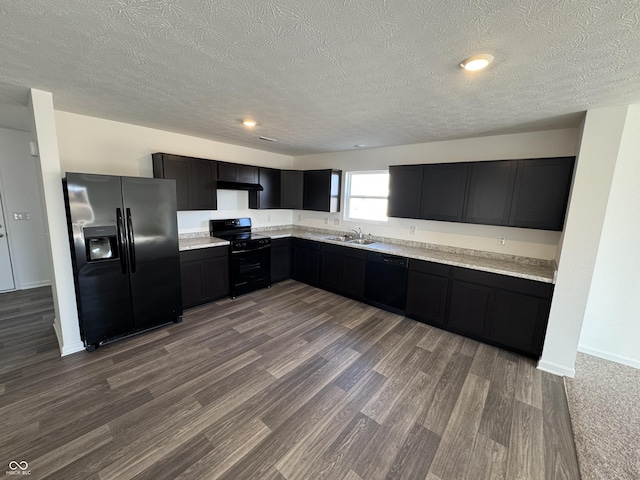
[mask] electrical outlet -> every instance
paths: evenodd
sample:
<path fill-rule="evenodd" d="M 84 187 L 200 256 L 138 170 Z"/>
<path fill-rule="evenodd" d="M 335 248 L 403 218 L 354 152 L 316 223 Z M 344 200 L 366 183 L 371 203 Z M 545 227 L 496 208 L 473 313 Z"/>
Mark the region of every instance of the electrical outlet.
<path fill-rule="evenodd" d="M 416 226 L 410 226 L 410 233 L 411 235 L 415 235 L 416 233 Z"/>
<path fill-rule="evenodd" d="M 502 246 L 506 245 L 506 236 L 500 235 L 499 234 L 497 244 Z"/>
<path fill-rule="evenodd" d="M 329 221 L 328 217 L 325 217 L 324 220 L 324 224 L 327 225 L 328 225 Z"/>
<path fill-rule="evenodd" d="M 298 216 L 298 221 L 301 221 L 302 219 L 302 217 L 300 213 Z"/>
<path fill-rule="evenodd" d="M 271 215 L 268 215 L 267 218 L 268 222 L 271 222 Z"/>
<path fill-rule="evenodd" d="M 335 225 L 339 225 L 339 220 L 338 218 L 334 218 L 333 220 L 333 224 Z"/>

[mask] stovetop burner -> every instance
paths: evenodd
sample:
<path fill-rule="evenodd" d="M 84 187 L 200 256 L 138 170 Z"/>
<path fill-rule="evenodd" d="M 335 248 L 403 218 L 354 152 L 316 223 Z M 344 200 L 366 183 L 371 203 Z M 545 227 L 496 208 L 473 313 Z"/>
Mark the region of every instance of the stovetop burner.
<path fill-rule="evenodd" d="M 263 235 L 251 232 L 251 218 L 237 218 L 239 219 L 210 220 L 210 235 L 219 238 L 230 241 L 232 250 L 254 248 L 258 248 L 270 245 L 271 241 L 270 237 Z"/>

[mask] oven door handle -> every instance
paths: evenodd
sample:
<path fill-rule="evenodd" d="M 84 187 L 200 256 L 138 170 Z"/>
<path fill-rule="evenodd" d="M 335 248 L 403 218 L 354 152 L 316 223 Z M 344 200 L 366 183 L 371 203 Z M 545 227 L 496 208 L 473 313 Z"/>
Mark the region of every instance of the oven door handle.
<path fill-rule="evenodd" d="M 239 254 L 244 253 L 253 252 L 266 249 L 271 247 L 271 245 L 265 245 L 267 246 L 258 247 L 260 248 L 241 250 L 231 251 L 231 254 Z"/>

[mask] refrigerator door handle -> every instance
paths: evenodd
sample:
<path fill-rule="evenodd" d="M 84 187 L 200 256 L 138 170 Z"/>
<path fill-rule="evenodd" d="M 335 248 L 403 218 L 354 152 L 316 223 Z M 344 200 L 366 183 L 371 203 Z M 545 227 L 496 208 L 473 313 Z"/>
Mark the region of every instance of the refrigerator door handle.
<path fill-rule="evenodd" d="M 135 241 L 133 230 L 133 225 L 130 208 L 126 208 L 127 222 L 128 239 L 129 247 L 129 254 L 131 269 L 131 273 L 135 273 L 136 271 Z"/>
<path fill-rule="evenodd" d="M 116 208 L 116 216 L 117 236 L 118 248 L 119 252 L 121 269 L 123 274 L 127 274 L 127 266 L 126 253 L 124 249 L 124 246 L 126 242 L 126 239 L 124 235 L 124 228 L 123 223 L 122 212 L 120 208 Z"/>

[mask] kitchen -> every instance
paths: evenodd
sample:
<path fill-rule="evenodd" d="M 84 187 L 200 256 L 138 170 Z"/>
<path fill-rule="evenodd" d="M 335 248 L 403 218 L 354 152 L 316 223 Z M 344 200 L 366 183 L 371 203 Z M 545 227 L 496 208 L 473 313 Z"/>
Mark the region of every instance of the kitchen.
<path fill-rule="evenodd" d="M 105 119 L 119 117 L 106 115 L 101 118 L 54 109 L 52 98 L 42 91 L 34 91 L 31 106 L 35 112 L 37 142 L 40 152 L 42 183 L 48 219 L 46 235 L 50 235 L 57 296 L 55 323 L 61 350 L 66 355 L 83 349 L 78 332 L 63 212 L 60 178 L 68 171 L 149 177 L 153 175 L 150 156 L 156 152 L 169 152 L 201 158 L 286 169 L 334 168 L 346 172 L 384 169 L 391 165 L 449 162 L 577 156 L 576 173 L 566 226 L 562 233 L 493 226 L 468 225 L 420 220 L 394 219 L 383 225 L 344 221 L 343 215 L 291 210 L 250 211 L 244 195 L 238 192 L 219 192 L 218 210 L 208 212 L 181 212 L 177 218 L 181 234 L 206 233 L 210 219 L 251 217 L 256 228 L 291 225 L 332 230 L 337 234 L 356 227 L 377 237 L 393 238 L 556 261 L 558 265 L 554 296 L 540 368 L 561 375 L 573 376 L 577 349 L 634 365 L 638 362 L 634 339 L 638 338 L 637 322 L 632 320 L 638 309 L 632 274 L 617 274 L 639 264 L 635 247 L 636 227 L 627 223 L 629 206 L 637 204 L 637 185 L 633 158 L 637 143 L 633 134 L 638 121 L 638 107 L 631 101 L 621 102 L 624 107 L 605 107 L 610 103 L 590 104 L 585 115 L 577 117 L 555 129 L 549 125 L 518 126 L 518 132 L 418 143 L 407 141 L 397 146 L 349 149 L 330 153 L 284 154 L 147 127 Z M 498 237 L 505 237 L 506 245 L 498 245 Z M 535 103 L 544 98 L 536 96 Z"/>

